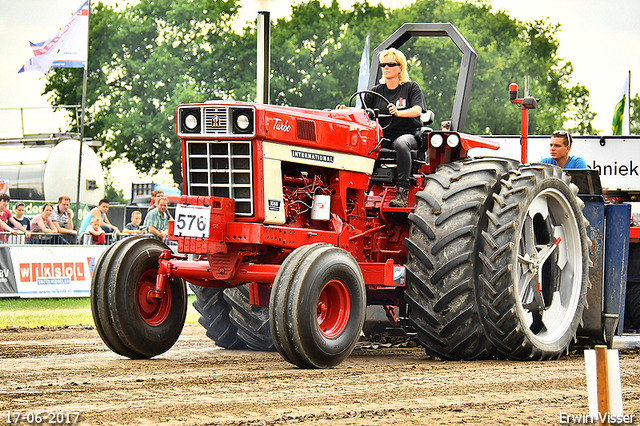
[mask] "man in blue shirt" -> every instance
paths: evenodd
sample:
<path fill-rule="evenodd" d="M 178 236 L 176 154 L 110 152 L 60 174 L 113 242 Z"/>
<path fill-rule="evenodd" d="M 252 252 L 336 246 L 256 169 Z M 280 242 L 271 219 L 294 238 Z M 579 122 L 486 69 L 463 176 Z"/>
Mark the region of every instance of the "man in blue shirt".
<path fill-rule="evenodd" d="M 550 157 L 541 158 L 541 163 L 547 163 L 556 165 L 561 167 L 564 169 L 584 169 L 588 168 L 586 161 L 582 157 L 569 155 L 572 144 L 572 138 L 569 132 L 562 130 L 557 130 L 552 133 L 550 145 Z"/>

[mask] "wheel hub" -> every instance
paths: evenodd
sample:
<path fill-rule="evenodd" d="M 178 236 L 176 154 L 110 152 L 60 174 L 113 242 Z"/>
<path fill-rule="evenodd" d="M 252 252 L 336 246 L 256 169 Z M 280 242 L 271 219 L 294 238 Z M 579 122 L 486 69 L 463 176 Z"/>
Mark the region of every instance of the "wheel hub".
<path fill-rule="evenodd" d="M 542 268 L 544 264 L 551 255 L 561 241 L 561 238 L 558 237 L 554 242 L 548 245 L 540 246 L 536 246 L 536 249 L 531 253 L 526 253 L 524 256 L 519 254 L 518 257 L 519 261 L 523 264 L 523 271 L 525 279 L 529 282 L 532 287 L 535 285 L 532 289 L 537 306 L 537 310 L 541 312 L 547 309 L 544 299 L 541 295 L 542 291 Z M 536 308 L 530 304 L 526 306 L 530 308 Z"/>
<path fill-rule="evenodd" d="M 346 327 L 350 316 L 351 302 L 348 288 L 341 280 L 331 280 L 325 285 L 320 294 L 317 305 L 317 322 L 321 332 L 326 336 L 330 338 L 334 338 L 340 335 Z"/>
<path fill-rule="evenodd" d="M 581 241 L 577 220 L 564 194 L 556 189 L 546 189 L 538 194 L 528 207 L 521 226 L 517 257 L 518 279 L 516 289 L 520 304 L 524 325 L 533 338 L 542 343 L 551 343 L 565 336 L 567 328 L 571 326 L 578 301 L 582 284 L 582 264 Z"/>
<path fill-rule="evenodd" d="M 157 273 L 156 269 L 151 271 L 146 271 L 141 277 L 138 283 L 137 290 L 137 302 L 138 310 L 143 320 L 148 324 L 152 326 L 157 326 L 163 323 L 167 318 L 171 309 L 171 292 L 158 292 L 155 288 L 155 284 Z"/>

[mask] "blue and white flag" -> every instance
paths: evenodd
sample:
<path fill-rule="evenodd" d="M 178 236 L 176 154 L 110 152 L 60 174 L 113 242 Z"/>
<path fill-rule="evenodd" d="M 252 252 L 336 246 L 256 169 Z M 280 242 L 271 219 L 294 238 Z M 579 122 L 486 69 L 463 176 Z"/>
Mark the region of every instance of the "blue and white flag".
<path fill-rule="evenodd" d="M 45 73 L 52 67 L 77 68 L 82 68 L 86 65 L 88 50 L 89 14 L 89 2 L 87 0 L 72 16 L 68 21 L 53 38 L 39 43 L 30 43 L 34 56 L 26 62 L 18 72 L 37 71 Z"/>
<path fill-rule="evenodd" d="M 358 90 L 359 91 L 368 89 L 368 84 L 370 69 L 369 53 L 370 45 L 370 35 L 368 34 L 366 38 L 364 50 L 361 59 L 359 71 Z M 356 105 L 359 109 L 361 106 L 361 97 L 357 96 Z"/>

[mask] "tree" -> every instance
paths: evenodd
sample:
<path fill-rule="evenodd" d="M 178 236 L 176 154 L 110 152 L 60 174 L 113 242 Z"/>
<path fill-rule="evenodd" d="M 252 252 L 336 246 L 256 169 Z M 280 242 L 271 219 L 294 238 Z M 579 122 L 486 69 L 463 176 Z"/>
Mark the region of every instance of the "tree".
<path fill-rule="evenodd" d="M 111 176 L 109 174 L 105 180 L 105 189 L 104 198 L 110 201 L 113 205 L 114 203 L 127 204 L 128 200 L 124 197 L 124 192 L 122 189 L 118 189 L 114 184 L 114 178 Z"/>
<path fill-rule="evenodd" d="M 493 11 L 488 1 L 417 0 L 409 6 L 392 10 L 363 1 L 357 2 L 348 10 L 342 9 L 336 0 L 326 7 L 317 0 L 308 0 L 293 6 L 291 16 L 274 22 L 271 32 L 271 103 L 319 109 L 330 108 L 347 101 L 357 87 L 359 62 L 367 33 L 371 34 L 371 46 L 376 46 L 405 22 L 453 22 L 479 55 L 465 131 L 470 133 L 517 134 L 520 128 L 520 113 L 508 100 L 508 86 L 529 76 L 531 95 L 541 99 L 538 109 L 530 115 L 530 134 L 547 134 L 569 122 L 575 132 L 592 133 L 593 112 L 588 101 L 589 91 L 582 85 L 568 86 L 574 68 L 557 55 L 559 25 L 546 21 L 520 22 L 501 12 Z M 90 40 L 87 135 L 103 141 L 105 162 L 123 157 L 132 161 L 141 172 L 154 172 L 169 164 L 175 180 L 180 182 L 181 148 L 175 133 L 175 111 L 178 104 L 224 98 L 251 101 L 255 99 L 256 65 L 256 28 L 249 24 L 239 35 L 229 27 L 239 8 L 239 0 L 149 0 L 119 11 L 97 2 L 92 11 Z M 461 55 L 452 43 L 441 38 L 411 39 L 402 49 L 409 61 L 409 75 L 422 86 L 429 109 L 436 112 L 438 121 L 450 118 Z M 54 104 L 80 104 L 81 74 L 76 70 L 61 68 L 49 73 L 45 90 Z"/>
<path fill-rule="evenodd" d="M 230 31 L 230 18 L 237 13 L 236 0 L 218 1 L 212 0 L 190 1 L 155 0 L 140 2 L 122 11 L 117 11 L 98 2 L 93 8 L 91 15 L 87 97 L 88 113 L 86 134 L 104 142 L 106 161 L 125 156 L 139 170 L 152 173 L 169 165 L 176 181 L 181 182 L 181 146 L 175 134 L 175 111 L 179 103 L 201 100 L 211 91 L 203 88 L 200 61 L 215 61 L 216 52 L 208 41 L 216 37 L 225 38 Z M 57 104 L 80 103 L 81 75 L 73 70 L 61 69 L 51 73 L 45 89 Z"/>
<path fill-rule="evenodd" d="M 631 98 L 630 107 L 630 134 L 636 135 L 640 134 L 640 96 L 637 92 L 636 95 Z"/>

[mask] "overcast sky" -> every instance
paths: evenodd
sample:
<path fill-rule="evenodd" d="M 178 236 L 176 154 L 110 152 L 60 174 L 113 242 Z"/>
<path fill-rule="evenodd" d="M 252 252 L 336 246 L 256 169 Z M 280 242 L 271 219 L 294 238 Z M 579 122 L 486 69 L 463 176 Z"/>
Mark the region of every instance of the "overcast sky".
<path fill-rule="evenodd" d="M 628 72 L 631 71 L 631 92 L 633 97 L 640 89 L 640 0 L 491 0 L 494 10 L 502 9 L 521 21 L 530 21 L 547 18 L 553 23 L 562 24 L 558 37 L 560 42 L 559 55 L 572 63 L 574 67 L 572 84 L 578 82 L 586 86 L 589 91 L 592 109 L 598 114 L 594 121 L 594 126 L 605 134 L 610 131 L 613 109 Z M 22 108 L 45 107 L 49 105 L 46 98 L 41 95 L 44 88 L 43 74 L 36 72 L 18 74 L 18 70 L 32 56 L 29 41 L 40 42 L 52 37 L 69 18 L 82 5 L 83 0 L 0 0 L 0 106 L 0 138 L 19 136 L 22 131 L 19 111 L 6 111 L 5 108 Z M 290 15 L 292 0 L 242 0 L 243 8 L 240 18 L 242 22 L 255 19 L 258 10 L 271 10 L 273 19 Z M 57 118 L 50 111 L 29 109 L 24 111 L 26 133 L 51 132 L 64 125 L 60 114 Z M 407 0 L 382 0 L 388 8 L 413 3 Z M 352 4 L 352 0 L 338 0 L 345 9 Z M 381 29 L 390 35 L 395 28 Z M 113 5 L 117 0 L 105 0 Z M 522 87 L 523 81 L 515 81 Z"/>

